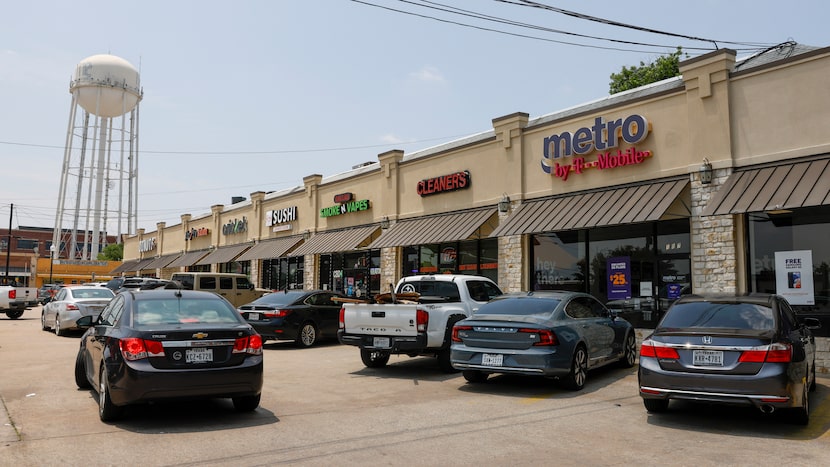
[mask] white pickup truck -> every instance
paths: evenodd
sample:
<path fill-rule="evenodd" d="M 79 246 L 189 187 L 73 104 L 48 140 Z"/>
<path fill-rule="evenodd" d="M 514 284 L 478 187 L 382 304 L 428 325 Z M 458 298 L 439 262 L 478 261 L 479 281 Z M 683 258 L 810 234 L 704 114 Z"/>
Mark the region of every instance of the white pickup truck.
<path fill-rule="evenodd" d="M 343 303 L 340 313 L 338 336 L 340 343 L 360 347 L 362 361 L 367 367 L 376 368 L 386 366 L 391 354 L 405 354 L 412 357 L 424 355 L 436 356 L 442 370 L 449 372 L 455 371 L 450 363 L 450 348 L 452 327 L 457 321 L 473 315 L 481 305 L 502 293 L 498 286 L 486 277 L 467 275 L 420 275 L 407 277 L 399 281 L 391 295 L 394 303 Z M 397 294 L 413 294 L 418 297 L 416 302 L 408 300 L 396 301 Z"/>
<path fill-rule="evenodd" d="M 28 287 L 19 287 L 7 285 L 2 285 L 0 288 L 0 313 L 4 313 L 11 319 L 16 319 L 22 316 L 25 310 L 38 305 L 37 293 L 37 289 Z"/>

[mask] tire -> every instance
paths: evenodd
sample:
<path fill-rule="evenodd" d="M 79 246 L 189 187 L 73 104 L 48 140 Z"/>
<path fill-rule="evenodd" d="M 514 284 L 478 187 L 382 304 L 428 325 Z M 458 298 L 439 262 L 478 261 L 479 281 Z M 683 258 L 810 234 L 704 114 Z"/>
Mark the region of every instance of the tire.
<path fill-rule="evenodd" d="M 60 324 L 59 317 L 56 313 L 55 320 L 54 331 L 57 336 L 64 336 L 66 333 L 62 330 Z"/>
<path fill-rule="evenodd" d="M 46 324 L 46 319 L 45 312 L 42 311 L 41 316 L 41 322 L 42 330 L 45 331 L 49 331 L 50 329 L 47 323 Z"/>
<path fill-rule="evenodd" d="M 104 362 L 102 362 L 98 390 L 99 416 L 102 421 L 107 422 L 114 421 L 120 418 L 123 413 L 123 407 L 116 406 L 111 399 L 107 379 L 108 379 L 106 367 Z"/>
<path fill-rule="evenodd" d="M 661 413 L 667 411 L 669 403 L 669 399 L 643 399 L 644 406 L 649 413 Z"/>
<path fill-rule="evenodd" d="M 618 363 L 620 367 L 626 368 L 630 368 L 634 366 L 636 362 L 637 356 L 636 337 L 633 332 L 626 335 L 624 342 L 624 353 L 622 359 Z"/>
<path fill-rule="evenodd" d="M 794 424 L 804 426 L 809 425 L 809 384 L 804 384 L 802 406 L 800 407 L 790 409 L 789 416 L 789 421 Z"/>
<path fill-rule="evenodd" d="M 390 352 L 371 349 L 361 349 L 361 358 L 365 366 L 369 368 L 381 368 L 387 365 L 390 356 Z"/>
<path fill-rule="evenodd" d="M 451 361 L 451 348 L 441 349 L 437 354 L 438 364 L 441 370 L 446 373 L 456 373 L 459 371 L 452 366 Z"/>
<path fill-rule="evenodd" d="M 318 340 L 318 332 L 317 328 L 313 322 L 308 321 L 301 324 L 296 340 L 297 347 L 306 348 L 313 346 Z"/>
<path fill-rule="evenodd" d="M 232 400 L 234 407 L 237 412 L 252 412 L 259 406 L 261 395 L 259 394 L 255 396 L 250 396 L 238 397 L 232 398 Z"/>
<path fill-rule="evenodd" d="M 575 349 L 569 374 L 562 379 L 562 383 L 566 388 L 577 391 L 584 388 L 587 377 L 588 360 L 587 356 L 587 352 L 583 346 L 579 345 Z"/>
<path fill-rule="evenodd" d="M 83 389 L 91 389 L 91 385 L 88 380 L 86 374 L 86 368 L 83 357 L 83 353 L 79 351 L 76 357 L 75 367 L 74 374 L 75 378 L 75 382 L 78 388 Z"/>
<path fill-rule="evenodd" d="M 477 384 L 486 382 L 489 376 L 488 374 L 477 370 L 465 370 L 461 372 L 463 376 L 467 382 Z"/>
<path fill-rule="evenodd" d="M 7 311 L 6 314 L 8 318 L 13 320 L 19 318 L 24 314 L 24 310 L 16 310 L 12 311 Z"/>

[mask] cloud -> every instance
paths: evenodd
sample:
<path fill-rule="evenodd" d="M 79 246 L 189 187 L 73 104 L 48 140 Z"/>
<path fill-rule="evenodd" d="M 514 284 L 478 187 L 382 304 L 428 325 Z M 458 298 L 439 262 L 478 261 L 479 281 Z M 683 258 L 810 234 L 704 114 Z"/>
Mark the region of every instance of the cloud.
<path fill-rule="evenodd" d="M 437 68 L 427 65 L 417 71 L 410 73 L 410 77 L 411 77 L 418 81 L 425 82 L 442 83 L 446 82 L 446 80 L 441 72 Z"/>
<path fill-rule="evenodd" d="M 382 142 L 390 144 L 396 144 L 405 142 L 404 140 L 392 134 L 381 135 L 380 139 Z"/>

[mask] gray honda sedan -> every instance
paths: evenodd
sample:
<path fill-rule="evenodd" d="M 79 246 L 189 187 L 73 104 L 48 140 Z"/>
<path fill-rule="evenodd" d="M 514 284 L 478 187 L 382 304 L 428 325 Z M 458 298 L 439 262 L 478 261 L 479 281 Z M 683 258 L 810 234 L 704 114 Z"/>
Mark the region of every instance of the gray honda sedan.
<path fill-rule="evenodd" d="M 809 392 L 816 389 L 815 342 L 811 330 L 821 326 L 815 318 L 798 318 L 784 297 L 768 294 L 708 297 L 686 296 L 674 303 L 664 316 L 652 334 L 642 342 L 638 374 L 640 395 L 648 412 L 662 412 L 668 409 L 671 399 L 757 407 L 766 414 L 786 408 L 793 422 L 806 425 L 809 421 Z"/>
<path fill-rule="evenodd" d="M 472 384 L 486 381 L 489 374 L 502 373 L 546 376 L 557 380 L 569 389 L 580 390 L 585 386 L 588 370 L 616 362 L 625 367 L 633 367 L 636 361 L 636 338 L 632 324 L 610 312 L 601 302 L 589 294 L 563 291 L 546 292 L 503 295 L 481 306 L 474 316 L 458 322 L 452 329 L 451 363 L 454 368 L 462 370 L 464 378 Z"/>

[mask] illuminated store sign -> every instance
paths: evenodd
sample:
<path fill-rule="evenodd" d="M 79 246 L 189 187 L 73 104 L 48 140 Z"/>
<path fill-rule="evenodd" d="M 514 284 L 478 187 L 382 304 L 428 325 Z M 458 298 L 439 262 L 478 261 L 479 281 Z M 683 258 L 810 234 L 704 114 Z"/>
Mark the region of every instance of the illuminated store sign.
<path fill-rule="evenodd" d="M 291 222 L 296 221 L 297 219 L 298 208 L 296 206 L 277 210 L 266 211 L 265 224 L 268 228 L 269 227 L 281 224 L 285 224 Z"/>
<path fill-rule="evenodd" d="M 461 189 L 468 188 L 470 183 L 470 174 L 467 170 L 451 174 L 419 181 L 417 185 L 417 193 L 422 197 L 440 193 L 453 191 Z"/>
<path fill-rule="evenodd" d="M 581 174 L 585 170 L 594 168 L 601 170 L 637 164 L 652 156 L 651 151 L 638 150 L 633 146 L 645 140 L 650 131 L 650 124 L 646 118 L 636 113 L 625 118 L 606 122 L 602 117 L 596 117 L 593 126 L 580 128 L 573 133 L 565 132 L 549 136 L 544 139 L 542 169 L 546 173 L 566 181 L 570 173 Z M 598 151 L 596 160 L 588 161 L 583 156 Z M 611 150 L 623 143 L 631 145 L 628 149 Z"/>
<path fill-rule="evenodd" d="M 210 230 L 204 227 L 197 229 L 193 228 L 185 232 L 185 240 L 187 241 L 192 240 L 196 238 L 210 235 Z"/>
<path fill-rule="evenodd" d="M 143 240 L 139 241 L 138 249 L 140 254 L 141 253 L 154 250 L 156 247 L 156 241 L 157 241 L 156 237 Z"/>
<path fill-rule="evenodd" d="M 246 232 L 248 224 L 247 220 L 244 216 L 241 220 L 235 219 L 229 222 L 222 226 L 222 233 L 225 235 L 230 235 L 238 233 Z"/>
<path fill-rule="evenodd" d="M 368 210 L 371 207 L 368 199 L 351 201 L 341 204 L 320 209 L 320 217 L 331 217 L 340 215 L 350 213 Z"/>

